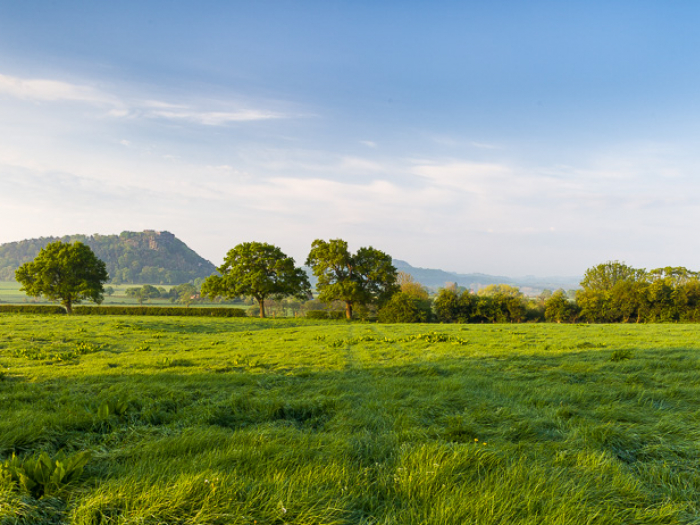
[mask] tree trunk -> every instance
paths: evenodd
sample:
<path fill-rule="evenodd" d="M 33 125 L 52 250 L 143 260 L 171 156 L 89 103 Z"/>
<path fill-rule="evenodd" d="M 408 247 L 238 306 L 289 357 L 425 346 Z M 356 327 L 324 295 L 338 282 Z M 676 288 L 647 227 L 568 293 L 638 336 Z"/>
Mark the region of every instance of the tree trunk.
<path fill-rule="evenodd" d="M 346 301 L 346 319 L 351 320 L 352 318 L 352 302 L 350 301 Z"/>
<path fill-rule="evenodd" d="M 259 317 L 261 318 L 265 318 L 264 301 L 264 299 L 260 299 L 261 298 L 258 299 L 260 312 Z"/>
<path fill-rule="evenodd" d="M 66 312 L 69 316 L 70 315 L 73 313 L 72 305 L 71 301 L 65 301 L 63 305 L 66 310 Z"/>

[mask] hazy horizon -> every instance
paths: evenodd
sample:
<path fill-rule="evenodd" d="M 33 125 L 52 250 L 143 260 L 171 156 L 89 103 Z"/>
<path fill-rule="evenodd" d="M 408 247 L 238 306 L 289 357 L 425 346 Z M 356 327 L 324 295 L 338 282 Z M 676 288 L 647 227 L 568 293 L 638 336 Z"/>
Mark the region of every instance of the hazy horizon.
<path fill-rule="evenodd" d="M 700 98 L 695 65 L 700 7 L 690 3 L 620 2 L 434 3 L 302 2 L 298 3 L 164 2 L 101 4 L 68 1 L 54 4 L 2 3 L 0 13 L 0 244 L 44 236 L 117 234 L 123 231 L 168 230 L 217 266 L 233 245 L 252 240 L 273 243 L 302 263 L 314 239 L 344 238 L 353 250 L 369 244 L 417 267 L 506 276 L 574 276 L 603 261 L 618 260 L 640 269 L 677 265 L 700 270 L 700 248 L 687 241 L 700 217 L 696 203 Z"/>

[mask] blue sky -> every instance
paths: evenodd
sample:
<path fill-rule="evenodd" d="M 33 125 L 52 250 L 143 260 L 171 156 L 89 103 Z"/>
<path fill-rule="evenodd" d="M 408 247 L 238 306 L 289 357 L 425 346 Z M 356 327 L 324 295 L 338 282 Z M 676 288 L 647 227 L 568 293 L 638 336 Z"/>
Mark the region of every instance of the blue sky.
<path fill-rule="evenodd" d="M 302 263 L 314 238 L 344 238 L 354 248 L 371 245 L 418 266 L 507 275 L 576 275 L 605 260 L 623 260 L 636 267 L 683 266 L 700 270 L 700 247 L 694 241 L 699 218 L 700 142 L 700 4 L 689 2 L 250 2 L 0 2 L 0 243 L 41 236 L 151 229 L 171 231 L 215 264 L 237 243 L 253 240 L 274 243 Z"/>

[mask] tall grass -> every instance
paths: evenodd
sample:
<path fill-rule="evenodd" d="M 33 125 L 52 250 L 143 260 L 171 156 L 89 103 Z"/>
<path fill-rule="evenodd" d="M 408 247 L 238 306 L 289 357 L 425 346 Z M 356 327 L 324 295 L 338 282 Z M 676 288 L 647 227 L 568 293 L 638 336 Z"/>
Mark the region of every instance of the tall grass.
<path fill-rule="evenodd" d="M 258 524 L 510 524 L 697 523 L 700 507 L 700 385 L 698 381 L 700 328 L 693 325 L 604 326 L 598 325 L 371 325 L 293 320 L 157 318 L 54 318 L 2 315 L 0 329 L 0 458 L 92 452 L 81 479 L 62 490 L 60 498 L 36 499 L 5 478 L 0 483 L 0 523 L 145 524 L 169 523 Z"/>

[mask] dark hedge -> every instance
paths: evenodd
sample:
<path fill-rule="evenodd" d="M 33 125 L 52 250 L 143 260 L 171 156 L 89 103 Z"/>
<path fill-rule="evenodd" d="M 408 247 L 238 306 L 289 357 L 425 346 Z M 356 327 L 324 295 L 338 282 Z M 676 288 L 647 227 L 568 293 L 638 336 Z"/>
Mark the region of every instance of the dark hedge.
<path fill-rule="evenodd" d="M 0 313 L 13 313 L 36 314 L 65 314 L 66 310 L 62 307 L 57 305 L 0 305 Z"/>
<path fill-rule="evenodd" d="M 210 308 L 161 307 L 156 306 L 76 306 L 73 310 L 75 315 L 119 315 L 142 316 L 186 316 L 209 317 L 246 317 L 246 312 L 238 308 L 222 308 L 218 307 Z M 55 305 L 0 305 L 0 313 L 50 314 L 66 314 L 64 307 Z"/>

